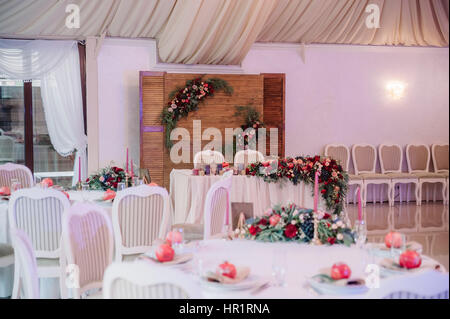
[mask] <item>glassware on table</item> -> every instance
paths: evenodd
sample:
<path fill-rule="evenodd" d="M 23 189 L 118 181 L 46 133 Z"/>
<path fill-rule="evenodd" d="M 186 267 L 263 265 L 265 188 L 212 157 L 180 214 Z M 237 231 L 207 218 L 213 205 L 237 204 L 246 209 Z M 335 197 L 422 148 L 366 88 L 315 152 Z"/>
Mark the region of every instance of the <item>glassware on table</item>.
<path fill-rule="evenodd" d="M 81 185 L 82 198 L 84 202 L 88 201 L 89 197 L 89 183 L 85 182 L 82 182 Z"/>
<path fill-rule="evenodd" d="M 43 178 L 39 176 L 35 176 L 35 182 L 37 187 L 42 187 L 41 183 L 42 179 Z"/>
<path fill-rule="evenodd" d="M 356 244 L 359 248 L 363 248 L 366 242 L 367 238 L 367 228 L 366 224 L 364 220 L 356 220 L 355 223 L 355 240 Z"/>
<path fill-rule="evenodd" d="M 19 180 L 17 179 L 11 179 L 11 192 L 13 192 L 18 190 L 22 188 L 22 186 Z"/>
<path fill-rule="evenodd" d="M 406 236 L 402 233 L 400 234 L 401 238 L 401 243 L 400 247 L 394 247 L 397 246 L 395 242 L 396 241 L 396 237 L 394 236 L 391 237 L 390 248 L 390 255 L 394 262 L 398 263 L 400 255 L 406 250 Z"/>
<path fill-rule="evenodd" d="M 140 178 L 137 178 L 135 183 L 135 187 L 136 186 L 144 185 L 144 180 Z"/>
<path fill-rule="evenodd" d="M 172 230 L 172 234 L 177 233 L 177 241 L 172 243 L 172 246 L 175 252 L 179 254 L 183 252 L 184 244 L 184 229 L 182 228 L 173 228 Z M 178 237 L 179 236 L 181 237 Z"/>
<path fill-rule="evenodd" d="M 123 182 L 119 182 L 117 185 L 117 191 L 121 191 L 125 189 L 125 183 Z"/>
<path fill-rule="evenodd" d="M 278 286 L 284 287 L 286 284 L 285 280 L 286 276 L 286 272 L 287 262 L 286 260 L 287 256 L 286 251 L 280 248 L 279 249 L 275 249 L 273 250 L 272 271 L 272 275 L 275 282 L 275 285 Z"/>

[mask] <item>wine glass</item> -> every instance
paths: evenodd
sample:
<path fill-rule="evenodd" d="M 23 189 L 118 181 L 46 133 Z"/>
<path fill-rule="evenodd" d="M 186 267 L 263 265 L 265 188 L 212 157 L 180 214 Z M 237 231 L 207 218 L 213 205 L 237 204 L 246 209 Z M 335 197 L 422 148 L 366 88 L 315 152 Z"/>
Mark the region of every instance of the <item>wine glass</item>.
<path fill-rule="evenodd" d="M 88 197 L 89 193 L 88 194 L 89 188 L 89 184 L 86 182 L 82 182 L 81 184 L 82 198 L 84 202 L 88 201 Z"/>
<path fill-rule="evenodd" d="M 40 176 L 35 176 L 35 182 L 37 187 L 42 187 L 41 185 L 42 177 Z"/>
<path fill-rule="evenodd" d="M 286 268 L 287 264 L 286 257 L 286 251 L 283 249 L 275 249 L 273 250 L 272 271 L 272 275 L 274 279 L 275 283 L 276 286 L 283 287 L 287 284 L 285 282 L 286 272 Z"/>
<path fill-rule="evenodd" d="M 178 233 L 177 236 L 177 241 L 172 243 L 173 249 L 174 247 L 175 252 L 179 254 L 183 252 L 184 244 L 184 229 L 182 228 L 173 228 L 172 231 L 173 235 L 174 233 Z M 178 237 L 179 235 L 181 237 Z"/>
<path fill-rule="evenodd" d="M 22 186 L 19 180 L 17 179 L 11 179 L 11 192 L 14 192 L 22 188 Z"/>
<path fill-rule="evenodd" d="M 355 241 L 358 248 L 363 248 L 366 242 L 367 236 L 367 228 L 366 224 L 364 220 L 356 220 L 355 223 Z"/>
<path fill-rule="evenodd" d="M 119 182 L 117 185 L 117 191 L 121 191 L 125 189 L 125 183 L 123 182 Z"/>
<path fill-rule="evenodd" d="M 406 250 L 406 237 L 403 233 L 400 234 L 401 238 L 400 246 L 398 242 L 398 237 L 392 236 L 390 242 L 390 254 L 393 261 L 398 263 L 400 255 Z"/>

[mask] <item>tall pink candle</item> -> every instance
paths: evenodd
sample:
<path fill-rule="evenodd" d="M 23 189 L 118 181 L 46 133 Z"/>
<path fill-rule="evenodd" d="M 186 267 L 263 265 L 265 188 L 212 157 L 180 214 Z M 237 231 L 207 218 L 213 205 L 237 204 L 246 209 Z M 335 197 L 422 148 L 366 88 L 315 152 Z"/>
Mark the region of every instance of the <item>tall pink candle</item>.
<path fill-rule="evenodd" d="M 126 171 L 128 174 L 129 166 L 128 167 L 129 160 L 129 151 L 127 147 L 126 152 Z"/>
<path fill-rule="evenodd" d="M 357 190 L 358 204 L 358 220 L 361 221 L 362 221 L 362 207 L 361 198 L 360 189 L 359 186 Z"/>
<path fill-rule="evenodd" d="M 81 182 L 81 159 L 79 156 L 79 176 L 77 177 L 79 177 L 78 181 Z"/>
<path fill-rule="evenodd" d="M 320 172 L 316 171 L 315 176 L 314 193 L 314 211 L 316 211 L 317 213 L 318 207 L 318 181 L 319 173 Z"/>

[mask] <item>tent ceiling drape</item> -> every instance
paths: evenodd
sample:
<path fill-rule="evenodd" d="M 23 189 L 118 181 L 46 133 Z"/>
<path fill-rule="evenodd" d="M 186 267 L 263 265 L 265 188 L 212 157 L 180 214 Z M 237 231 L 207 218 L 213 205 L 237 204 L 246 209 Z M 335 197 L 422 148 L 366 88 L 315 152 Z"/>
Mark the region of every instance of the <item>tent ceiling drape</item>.
<path fill-rule="evenodd" d="M 449 0 L 443 0 L 244 0 L 97 0 L 73 0 L 69 1 L 47 0 L 0 0 L 0 37 L 53 38 L 66 38 L 77 39 L 105 34 L 114 37 L 151 38 L 157 39 L 160 59 L 169 63 L 236 64 L 240 63 L 254 42 L 327 43 L 370 45 L 441 46 L 449 46 Z M 68 3 L 78 4 L 80 9 L 80 29 L 70 29 L 65 26 L 65 21 L 68 14 L 65 10 Z M 380 29 L 367 29 L 365 22 L 368 15 L 365 11 L 367 4 L 377 4 L 380 9 Z"/>

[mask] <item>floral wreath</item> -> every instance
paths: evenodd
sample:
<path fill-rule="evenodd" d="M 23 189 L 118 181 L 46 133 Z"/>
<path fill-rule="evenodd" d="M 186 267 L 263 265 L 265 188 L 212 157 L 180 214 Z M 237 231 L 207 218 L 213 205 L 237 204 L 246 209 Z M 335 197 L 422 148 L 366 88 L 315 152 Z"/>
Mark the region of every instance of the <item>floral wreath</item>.
<path fill-rule="evenodd" d="M 217 78 L 211 78 L 203 81 L 201 77 L 187 81 L 184 88 L 179 88 L 170 93 L 168 105 L 161 113 L 161 118 L 162 124 L 166 126 L 165 139 L 165 144 L 169 150 L 173 144 L 170 138 L 171 131 L 175 128 L 177 123 L 182 117 L 186 117 L 191 111 L 195 111 L 198 109 L 199 103 L 203 101 L 206 97 L 213 96 L 215 91 L 223 90 L 226 94 L 231 95 L 233 92 L 233 88 L 224 80 Z"/>

